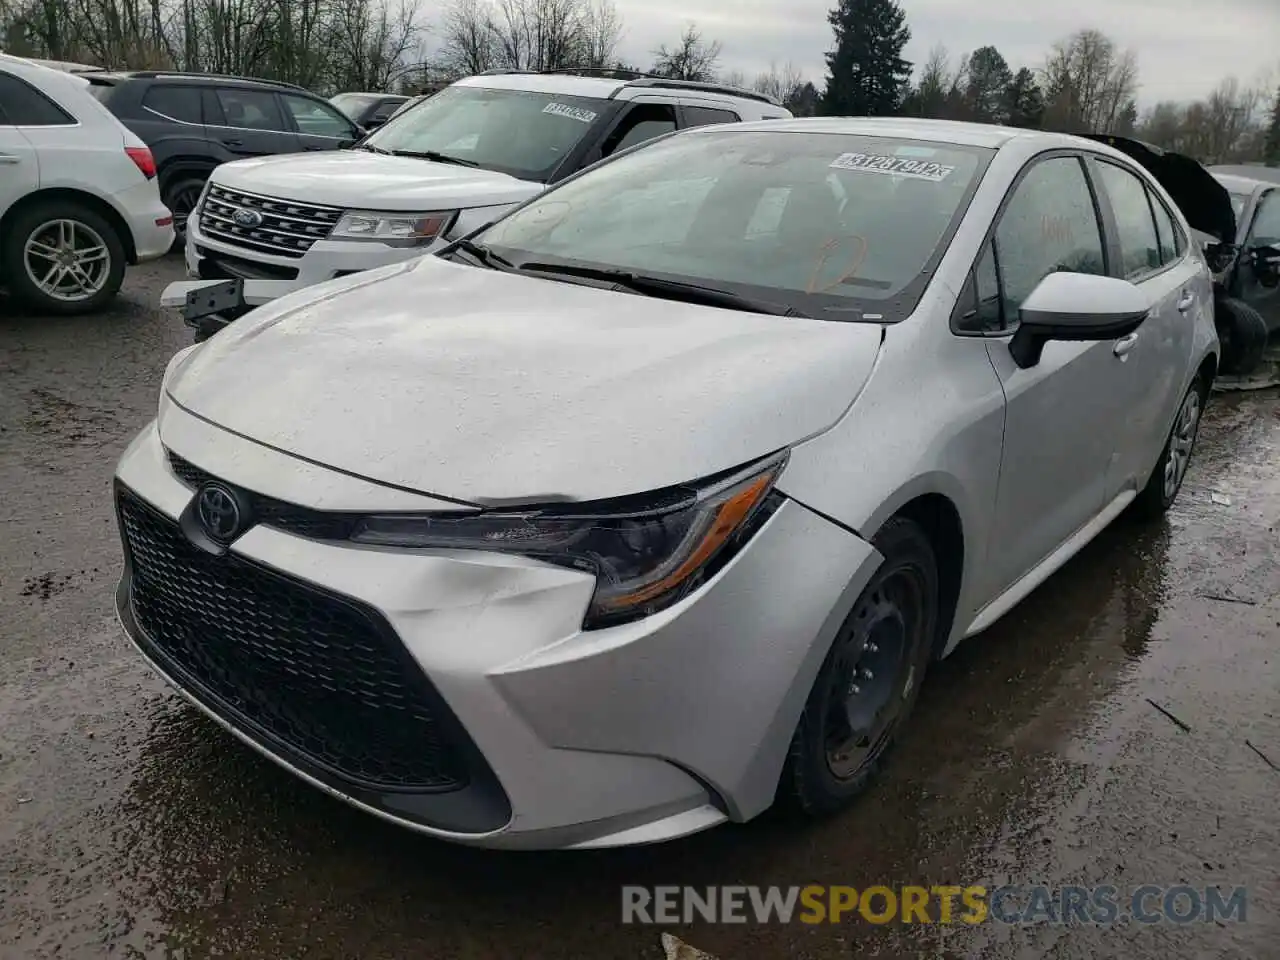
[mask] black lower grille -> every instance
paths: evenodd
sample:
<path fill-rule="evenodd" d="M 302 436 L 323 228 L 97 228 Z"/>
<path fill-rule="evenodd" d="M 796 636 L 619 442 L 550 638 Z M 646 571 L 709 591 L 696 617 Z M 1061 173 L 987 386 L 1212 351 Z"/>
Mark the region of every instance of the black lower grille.
<path fill-rule="evenodd" d="M 455 791 L 467 785 L 467 765 L 442 701 L 381 618 L 356 604 L 324 593 L 229 553 L 217 557 L 190 544 L 177 525 L 122 488 L 116 496 L 130 571 L 129 603 L 144 647 L 182 685 L 233 724 L 336 776 L 370 790 Z"/>

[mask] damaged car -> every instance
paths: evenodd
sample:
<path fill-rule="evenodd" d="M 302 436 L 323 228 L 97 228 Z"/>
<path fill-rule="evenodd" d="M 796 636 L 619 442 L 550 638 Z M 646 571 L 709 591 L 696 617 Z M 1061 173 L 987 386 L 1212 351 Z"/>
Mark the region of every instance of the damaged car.
<path fill-rule="evenodd" d="M 131 442 L 115 470 L 114 495 L 125 558 L 116 607 L 129 638 L 157 673 L 240 740 L 320 790 L 391 822 L 449 841 L 491 847 L 584 849 L 658 842 L 755 817 L 776 803 L 810 817 L 841 811 L 872 784 L 905 728 L 930 665 L 1000 619 L 1118 517 L 1160 518 L 1179 494 L 1219 362 L 1211 272 L 1178 204 L 1154 176 L 1120 150 L 1084 138 L 938 121 L 828 118 L 705 126 L 660 139 L 579 173 L 436 253 L 284 295 L 173 358 L 163 376 L 157 417 Z"/>

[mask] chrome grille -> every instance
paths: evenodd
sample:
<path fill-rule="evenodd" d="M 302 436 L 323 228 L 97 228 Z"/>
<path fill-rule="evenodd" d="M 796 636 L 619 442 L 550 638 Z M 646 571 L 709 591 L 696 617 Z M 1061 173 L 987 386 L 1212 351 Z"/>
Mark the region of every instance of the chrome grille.
<path fill-rule="evenodd" d="M 201 205 L 199 220 L 200 229 L 206 236 L 250 250 L 286 257 L 302 257 L 316 241 L 328 236 L 345 211 L 339 208 L 260 196 L 211 185 Z M 251 210 L 263 216 L 260 224 L 248 226 L 237 223 L 234 216 L 238 210 Z"/>

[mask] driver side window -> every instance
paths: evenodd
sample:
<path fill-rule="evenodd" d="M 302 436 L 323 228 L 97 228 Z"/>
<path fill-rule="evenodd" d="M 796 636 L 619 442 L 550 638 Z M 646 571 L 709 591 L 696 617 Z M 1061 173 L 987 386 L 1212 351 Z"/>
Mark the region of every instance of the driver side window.
<path fill-rule="evenodd" d="M 1034 162 L 1014 190 L 998 222 L 992 242 L 987 244 L 976 266 L 957 320 L 958 332 L 1002 334 L 1016 328 L 1022 302 L 1048 274 L 1059 271 L 1103 275 L 1107 272 L 1102 229 L 1080 157 L 1059 156 Z"/>
<path fill-rule="evenodd" d="M 632 107 L 615 129 L 606 140 L 601 151 L 602 157 L 607 157 L 653 138 L 675 131 L 677 124 L 674 107 L 663 104 L 643 104 Z"/>

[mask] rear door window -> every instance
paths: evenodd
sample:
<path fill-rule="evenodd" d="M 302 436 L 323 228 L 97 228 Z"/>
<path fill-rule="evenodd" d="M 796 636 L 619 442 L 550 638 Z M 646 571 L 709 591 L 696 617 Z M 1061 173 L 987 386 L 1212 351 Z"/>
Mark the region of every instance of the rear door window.
<path fill-rule="evenodd" d="M 1155 216 L 1161 265 L 1166 265 L 1176 261 L 1186 249 L 1186 240 L 1172 215 L 1159 197 L 1148 190 L 1150 203 Z"/>
<path fill-rule="evenodd" d="M 148 89 L 143 99 L 144 109 L 163 118 L 189 124 L 202 124 L 201 114 L 200 93 L 197 87 L 159 84 Z"/>
<path fill-rule="evenodd" d="M 245 129 L 283 132 L 287 130 L 275 94 L 266 91 L 230 88 L 220 88 L 215 91 L 227 126 Z"/>
<path fill-rule="evenodd" d="M 1135 174 L 1112 163 L 1100 160 L 1097 164 L 1100 180 L 1109 199 L 1114 216 L 1121 250 L 1122 276 L 1131 281 L 1138 280 L 1162 266 L 1159 240 L 1146 186 Z"/>

